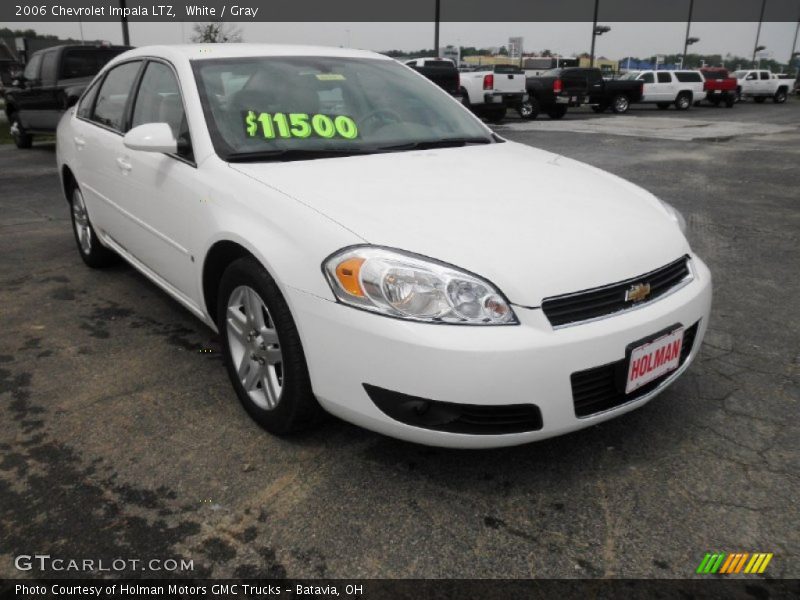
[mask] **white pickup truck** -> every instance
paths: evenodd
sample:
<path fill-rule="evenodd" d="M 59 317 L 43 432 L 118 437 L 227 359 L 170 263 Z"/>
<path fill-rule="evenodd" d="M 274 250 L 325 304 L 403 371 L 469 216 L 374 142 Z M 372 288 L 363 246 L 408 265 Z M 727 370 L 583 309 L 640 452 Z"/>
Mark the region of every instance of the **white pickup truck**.
<path fill-rule="evenodd" d="M 673 104 L 677 110 L 688 110 L 693 104 L 705 100 L 704 79 L 698 71 L 686 70 L 678 70 L 674 71 L 662 70 L 635 71 L 626 73 L 620 79 L 627 80 L 631 79 L 643 82 L 643 93 L 640 103 L 655 103 L 659 109 L 666 109 Z"/>
<path fill-rule="evenodd" d="M 528 118 L 533 109 L 530 103 L 526 89 L 526 77 L 524 71 L 514 65 L 488 65 L 460 72 L 460 84 L 463 103 L 479 116 L 483 117 L 492 122 L 499 122 L 504 118 L 509 107 L 517 110 L 522 117 Z"/>
<path fill-rule="evenodd" d="M 733 77 L 737 78 L 737 102 L 749 97 L 758 103 L 762 103 L 768 98 L 772 98 L 775 103 L 785 103 L 789 93 L 791 81 L 782 79 L 766 70 L 740 70 L 733 73 Z"/>

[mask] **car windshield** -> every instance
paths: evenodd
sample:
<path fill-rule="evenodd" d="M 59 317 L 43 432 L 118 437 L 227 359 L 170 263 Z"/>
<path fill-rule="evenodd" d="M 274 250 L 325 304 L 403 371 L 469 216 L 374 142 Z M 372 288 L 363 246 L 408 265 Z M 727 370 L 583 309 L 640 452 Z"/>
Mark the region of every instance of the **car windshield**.
<path fill-rule="evenodd" d="M 207 124 L 217 153 L 225 160 L 287 160 L 494 142 L 491 132 L 436 86 L 400 64 L 391 60 L 335 57 L 259 57 L 249 58 L 199 60 L 192 63 Z"/>
<path fill-rule="evenodd" d="M 628 72 L 619 77 L 620 80 L 636 80 L 637 78 L 640 74 L 640 72 L 636 71 L 632 72 Z"/>

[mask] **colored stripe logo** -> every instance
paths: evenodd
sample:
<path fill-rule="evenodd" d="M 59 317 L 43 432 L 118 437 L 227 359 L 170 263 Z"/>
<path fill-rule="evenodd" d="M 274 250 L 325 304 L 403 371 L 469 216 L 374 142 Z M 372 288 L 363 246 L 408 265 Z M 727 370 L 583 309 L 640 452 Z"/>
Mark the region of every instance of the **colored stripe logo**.
<path fill-rule="evenodd" d="M 730 553 L 718 552 L 716 553 L 706 553 L 703 559 L 697 568 L 696 573 L 701 574 L 737 574 L 741 573 L 748 574 L 762 574 L 773 557 L 773 553 Z"/>

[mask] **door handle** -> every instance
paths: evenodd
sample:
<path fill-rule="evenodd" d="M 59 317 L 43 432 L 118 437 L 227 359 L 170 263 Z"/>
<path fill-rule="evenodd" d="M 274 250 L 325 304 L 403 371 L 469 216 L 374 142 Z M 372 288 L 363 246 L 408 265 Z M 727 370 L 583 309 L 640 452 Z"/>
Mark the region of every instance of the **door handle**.
<path fill-rule="evenodd" d="M 76 146 L 79 150 L 83 148 L 86 144 L 86 141 L 82 137 L 76 136 L 73 139 L 73 140 Z"/>
<path fill-rule="evenodd" d="M 121 170 L 125 172 L 129 172 L 132 168 L 131 164 L 126 158 L 122 157 L 118 157 L 116 160 L 117 165 Z"/>

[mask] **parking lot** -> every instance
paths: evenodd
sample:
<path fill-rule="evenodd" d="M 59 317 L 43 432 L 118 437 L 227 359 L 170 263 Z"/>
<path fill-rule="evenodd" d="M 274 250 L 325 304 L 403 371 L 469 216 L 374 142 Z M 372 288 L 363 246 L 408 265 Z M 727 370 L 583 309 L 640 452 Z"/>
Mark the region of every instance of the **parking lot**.
<path fill-rule="evenodd" d="M 715 274 L 715 297 L 710 328 L 698 360 L 674 386 L 645 407 L 595 428 L 531 445 L 493 451 L 454 451 L 417 446 L 380 436 L 333 419 L 312 432 L 281 440 L 262 431 L 242 410 L 225 375 L 216 336 L 129 266 L 97 272 L 84 267 L 75 248 L 66 203 L 60 193 L 52 142 L 24 152 L 7 143 L 0 150 L 0 577 L 25 576 L 13 568 L 13 556 L 38 552 L 65 557 L 193 558 L 195 570 L 178 576 L 491 578 L 564 577 L 690 577 L 707 551 L 771 552 L 776 555 L 763 577 L 800 577 L 799 491 L 800 298 L 800 98 L 782 105 L 745 103 L 729 108 L 697 107 L 685 112 L 634 106 L 624 117 L 574 110 L 562 120 L 508 120 L 496 130 L 508 138 L 581 160 L 629 179 L 676 206 L 687 216 L 689 240 Z"/>

